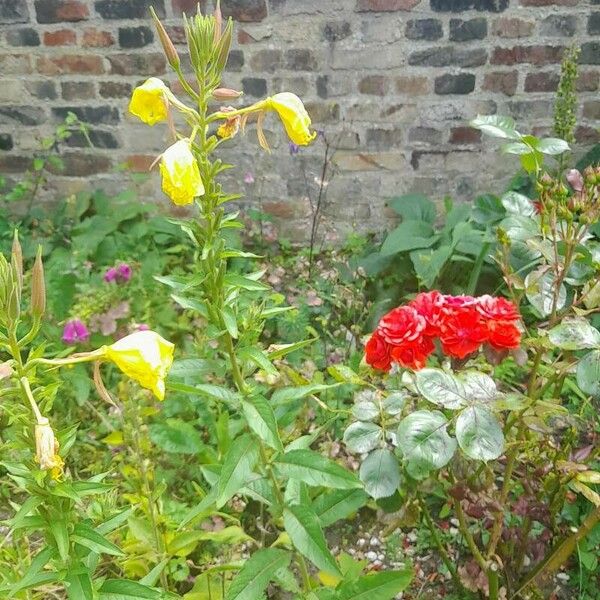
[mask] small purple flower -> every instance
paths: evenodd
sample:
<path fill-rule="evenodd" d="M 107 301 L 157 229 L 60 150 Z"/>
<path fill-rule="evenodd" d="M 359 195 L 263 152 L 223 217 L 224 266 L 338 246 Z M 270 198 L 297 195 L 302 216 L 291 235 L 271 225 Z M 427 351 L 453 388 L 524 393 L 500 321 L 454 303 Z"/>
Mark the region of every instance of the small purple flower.
<path fill-rule="evenodd" d="M 144 323 L 140 323 L 142 324 L 138 324 L 137 329 L 139 331 L 146 331 L 150 330 L 150 326 Z"/>
<path fill-rule="evenodd" d="M 85 342 L 90 338 L 90 334 L 85 324 L 80 319 L 74 319 L 66 322 L 63 332 L 62 341 L 67 344 L 76 344 L 79 342 Z"/>
<path fill-rule="evenodd" d="M 116 268 L 112 267 L 107 270 L 107 271 L 104 276 L 104 281 L 108 283 L 112 282 L 116 280 L 118 276 L 118 272 Z"/>
<path fill-rule="evenodd" d="M 290 155 L 294 156 L 294 155 L 298 154 L 300 149 L 298 145 L 293 142 L 290 141 L 288 144 L 289 145 L 289 149 Z"/>
<path fill-rule="evenodd" d="M 132 271 L 131 267 L 127 264 L 123 263 L 117 267 L 117 274 L 119 279 L 123 282 L 127 282 L 131 279 Z"/>
<path fill-rule="evenodd" d="M 249 184 L 255 183 L 254 182 L 255 180 L 253 175 L 251 172 L 247 172 L 244 176 L 244 183 Z"/>

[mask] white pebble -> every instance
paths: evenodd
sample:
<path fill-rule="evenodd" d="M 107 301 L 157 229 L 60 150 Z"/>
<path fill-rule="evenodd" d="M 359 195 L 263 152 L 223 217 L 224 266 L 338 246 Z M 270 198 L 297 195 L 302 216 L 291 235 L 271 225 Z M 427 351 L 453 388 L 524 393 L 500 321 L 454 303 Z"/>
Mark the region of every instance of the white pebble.
<path fill-rule="evenodd" d="M 369 551 L 365 554 L 365 558 L 372 562 L 376 560 L 377 558 L 377 554 L 373 551 Z"/>

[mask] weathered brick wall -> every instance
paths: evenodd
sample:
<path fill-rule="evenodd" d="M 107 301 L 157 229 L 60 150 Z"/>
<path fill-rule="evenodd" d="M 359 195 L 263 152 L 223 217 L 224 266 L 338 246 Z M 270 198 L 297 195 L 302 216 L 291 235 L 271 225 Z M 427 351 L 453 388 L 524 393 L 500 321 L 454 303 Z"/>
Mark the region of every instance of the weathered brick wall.
<path fill-rule="evenodd" d="M 334 148 L 332 177 L 325 191 L 324 213 L 332 235 L 341 235 L 354 228 L 375 230 L 386 223 L 385 199 L 400 192 L 421 191 L 440 198 L 447 194 L 466 201 L 479 191 L 495 189 L 514 171 L 514 159 L 500 160 L 495 143 L 483 142 L 465 123 L 478 113 L 498 113 L 514 115 L 523 131 L 549 132 L 553 98 L 563 49 L 574 42 L 582 46 L 578 137 L 583 147 L 598 141 L 600 54 L 600 1 L 556 0 L 222 0 L 223 11 L 237 19 L 237 38 L 224 84 L 244 90 L 248 101 L 285 89 L 303 96 L 317 128 L 323 130 Z M 153 74 L 172 82 L 148 17 L 148 7 L 153 4 L 178 45 L 184 41 L 179 15 L 193 12 L 196 0 L 0 0 L 0 173 L 16 173 L 23 169 L 40 133 L 46 133 L 71 110 L 90 124 L 94 149 L 85 148 L 85 140 L 76 135 L 64 153 L 66 172 L 50 180 L 46 196 L 52 197 L 90 185 L 91 180 L 112 189 L 126 186 L 126 175 L 114 173 L 118 163 L 128 162 L 133 169 L 145 170 L 166 143 L 165 127 L 147 128 L 127 115 L 128 96 L 136 83 Z M 271 156 L 259 151 L 253 131 L 226 150 L 227 157 L 242 166 L 231 178 L 231 186 L 245 190 L 247 201 L 278 217 L 295 240 L 306 235 L 311 202 L 317 197 L 324 147 L 322 142 L 292 157 L 273 118 L 266 133 L 274 146 L 285 145 Z M 144 197 L 159 196 L 155 179 L 142 187 Z"/>

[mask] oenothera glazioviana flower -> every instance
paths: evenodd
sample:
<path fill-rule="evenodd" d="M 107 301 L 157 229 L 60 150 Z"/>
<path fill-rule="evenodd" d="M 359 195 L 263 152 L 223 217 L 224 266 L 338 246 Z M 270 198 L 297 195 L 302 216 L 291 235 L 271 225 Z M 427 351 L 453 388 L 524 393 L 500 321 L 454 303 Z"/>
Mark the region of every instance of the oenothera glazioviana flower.
<path fill-rule="evenodd" d="M 147 330 L 134 333 L 119 340 L 115 343 L 105 348 L 105 357 L 112 362 L 126 375 L 137 382 L 143 387 L 152 391 L 159 400 L 163 400 L 165 393 L 165 379 L 173 361 L 174 345 L 153 331 Z"/>
<path fill-rule="evenodd" d="M 191 150 L 190 140 L 184 139 L 173 144 L 162 154 L 160 164 L 160 171 L 162 179 L 162 189 L 176 205 L 184 205 L 191 204 L 195 197 L 204 195 L 205 191 L 199 170 L 198 164 Z"/>
<path fill-rule="evenodd" d="M 158 78 L 151 77 L 142 84 L 134 89 L 129 106 L 129 112 L 139 118 L 143 122 L 151 126 L 167 120 L 169 105 L 172 105 L 182 112 L 191 115 L 196 115 L 195 111 L 179 101 L 163 81 Z"/>
<path fill-rule="evenodd" d="M 49 470 L 52 478 L 56 480 L 60 479 L 63 473 L 64 465 L 63 459 L 58 455 L 59 445 L 48 419 L 44 417 L 39 417 L 35 426 L 36 458 L 41 470 Z"/>

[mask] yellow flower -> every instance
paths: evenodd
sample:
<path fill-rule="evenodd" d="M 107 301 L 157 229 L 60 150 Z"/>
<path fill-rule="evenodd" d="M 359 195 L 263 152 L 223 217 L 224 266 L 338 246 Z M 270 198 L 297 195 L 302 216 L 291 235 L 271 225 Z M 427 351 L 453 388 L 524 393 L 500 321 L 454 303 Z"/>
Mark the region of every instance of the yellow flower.
<path fill-rule="evenodd" d="M 200 196 L 205 193 L 197 162 L 192 153 L 189 140 L 180 140 L 169 147 L 162 155 L 160 165 L 160 171 L 162 178 L 162 189 L 176 205 L 186 205 L 192 203 L 195 197 Z"/>
<path fill-rule="evenodd" d="M 153 331 L 146 330 L 137 332 L 123 338 L 110 346 L 106 347 L 105 357 L 116 365 L 123 373 L 136 381 L 143 387 L 152 391 L 159 400 L 163 400 L 165 393 L 165 379 L 173 361 L 174 345 Z"/>
<path fill-rule="evenodd" d="M 53 479 L 59 480 L 63 473 L 64 462 L 58 454 L 59 446 L 58 442 L 55 437 L 54 432 L 47 418 L 39 416 L 38 420 L 35 426 L 36 458 L 42 470 L 49 470 Z"/>
<path fill-rule="evenodd" d="M 168 112 L 167 103 L 171 93 L 163 81 L 155 77 L 151 77 L 145 81 L 142 85 L 135 88 L 129 106 L 129 112 L 138 117 L 145 123 L 152 126 L 159 122 L 166 121 Z"/>
<path fill-rule="evenodd" d="M 298 145 L 307 145 L 314 140 L 317 134 L 310 131 L 311 120 L 300 98 L 293 93 L 283 92 L 266 99 L 266 104 L 268 108 L 277 112 L 282 122 L 291 141 Z"/>
<path fill-rule="evenodd" d="M 220 138 L 225 139 L 229 139 L 234 137 L 238 133 L 240 126 L 241 116 L 235 116 L 226 120 L 226 121 L 217 128 L 217 134 Z"/>

